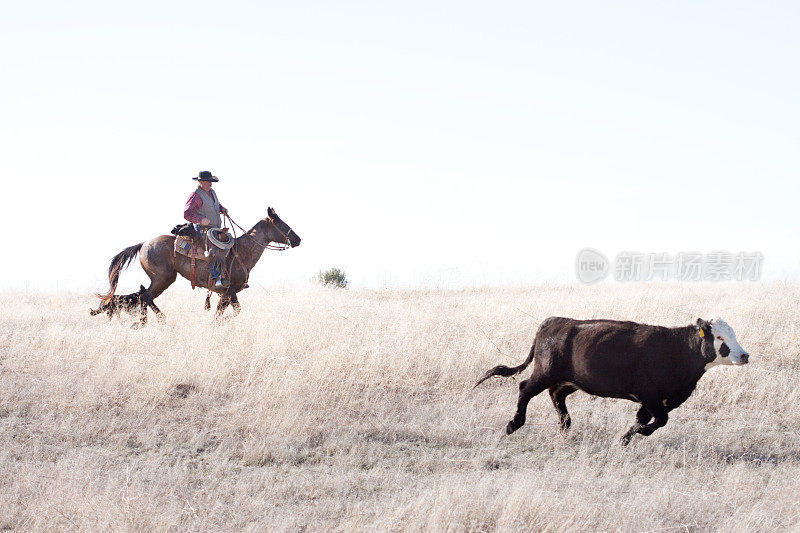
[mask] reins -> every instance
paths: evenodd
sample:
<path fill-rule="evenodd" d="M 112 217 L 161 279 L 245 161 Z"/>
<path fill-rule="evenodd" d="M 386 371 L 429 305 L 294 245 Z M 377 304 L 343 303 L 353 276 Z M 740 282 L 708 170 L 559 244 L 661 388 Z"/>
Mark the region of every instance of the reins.
<path fill-rule="evenodd" d="M 284 243 L 272 244 L 269 240 L 266 244 L 260 242 L 232 219 L 229 215 L 225 214 L 223 216 L 230 222 L 232 226 L 238 227 L 242 231 L 243 235 L 248 237 L 257 244 L 265 249 L 280 251 L 284 251 L 290 248 L 289 235 L 292 231 L 290 227 L 289 233 L 285 233 L 279 229 L 271 218 L 268 219 L 279 233 L 284 237 Z M 234 239 L 236 238 L 235 229 L 234 231 Z"/>

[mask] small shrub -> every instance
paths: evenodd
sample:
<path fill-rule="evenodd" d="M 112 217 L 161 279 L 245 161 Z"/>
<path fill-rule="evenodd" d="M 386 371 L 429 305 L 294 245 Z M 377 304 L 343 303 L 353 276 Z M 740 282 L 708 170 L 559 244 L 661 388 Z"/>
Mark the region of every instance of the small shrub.
<path fill-rule="evenodd" d="M 333 267 L 324 271 L 320 271 L 317 276 L 316 281 L 321 284 L 327 286 L 332 286 L 340 288 L 346 288 L 350 282 L 347 278 L 346 273 L 338 268 Z"/>

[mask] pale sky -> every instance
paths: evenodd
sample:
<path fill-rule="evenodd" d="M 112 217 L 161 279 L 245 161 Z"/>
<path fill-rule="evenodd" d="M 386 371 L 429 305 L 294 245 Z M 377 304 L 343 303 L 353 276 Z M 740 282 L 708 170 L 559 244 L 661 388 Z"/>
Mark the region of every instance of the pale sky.
<path fill-rule="evenodd" d="M 7 244 L 1 247 L 0 289 L 93 291 L 105 288 L 107 263 L 120 249 L 167 232 L 178 222 L 199 170 L 209 170 L 221 178 L 215 189 L 235 220 L 249 228 L 273 206 L 304 240 L 300 247 L 283 253 L 267 252 L 252 274 L 254 283 L 263 286 L 305 284 L 319 269 L 341 266 L 357 287 L 498 285 L 573 281 L 576 252 L 588 245 L 612 257 L 618 252 L 757 251 L 764 253 L 764 279 L 798 279 L 800 114 L 800 7 L 794 2 L 136 2 L 29 2 L 3 3 L 0 9 L 0 164 L 6 200 Z M 121 288 L 137 287 L 144 275 L 137 263 L 122 275 Z"/>

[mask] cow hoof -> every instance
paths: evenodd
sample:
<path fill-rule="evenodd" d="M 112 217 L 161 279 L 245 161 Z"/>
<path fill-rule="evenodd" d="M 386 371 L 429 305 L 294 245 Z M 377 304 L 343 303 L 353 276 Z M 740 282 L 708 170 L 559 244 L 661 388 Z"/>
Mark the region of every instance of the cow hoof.
<path fill-rule="evenodd" d="M 131 329 L 137 330 L 145 327 L 145 325 L 137 322 L 138 323 L 134 323 L 131 325 Z"/>
<path fill-rule="evenodd" d="M 623 447 L 627 446 L 630 443 L 631 439 L 631 435 L 627 435 L 627 434 L 621 438 L 620 442 Z"/>
<path fill-rule="evenodd" d="M 509 435 L 515 432 L 518 428 L 514 427 L 512 422 L 509 422 L 506 427 L 506 434 Z"/>

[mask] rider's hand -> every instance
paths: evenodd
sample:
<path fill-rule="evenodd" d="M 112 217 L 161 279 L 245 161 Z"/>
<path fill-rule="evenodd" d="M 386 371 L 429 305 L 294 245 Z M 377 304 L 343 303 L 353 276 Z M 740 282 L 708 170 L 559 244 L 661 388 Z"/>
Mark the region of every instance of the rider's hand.
<path fill-rule="evenodd" d="M 227 215 L 228 213 L 228 212 L 227 208 L 223 207 L 222 207 L 220 211 L 222 214 Z"/>
<path fill-rule="evenodd" d="M 201 225 L 206 226 L 210 225 L 210 220 L 206 218 L 202 218 L 201 223 Z"/>

